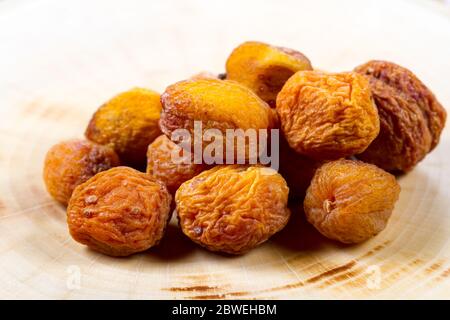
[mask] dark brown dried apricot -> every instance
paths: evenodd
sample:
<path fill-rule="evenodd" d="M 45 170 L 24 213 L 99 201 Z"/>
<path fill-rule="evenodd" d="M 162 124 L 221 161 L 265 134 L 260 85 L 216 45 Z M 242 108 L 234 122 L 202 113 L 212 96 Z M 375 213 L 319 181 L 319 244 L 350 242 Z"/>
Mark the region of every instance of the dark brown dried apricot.
<path fill-rule="evenodd" d="M 148 145 L 157 137 L 161 134 L 158 124 L 161 110 L 160 95 L 154 91 L 138 88 L 121 93 L 100 107 L 95 113 L 90 121 L 85 133 L 87 138 L 98 143 L 111 146 L 119 156 L 123 163 L 138 168 L 145 167 L 146 153 Z"/>
<path fill-rule="evenodd" d="M 73 139 L 56 144 L 49 150 L 44 161 L 43 178 L 47 189 L 50 195 L 58 201 L 66 206 L 76 186 L 86 181 L 97 173 L 119 165 L 119 158 L 112 148 L 81 139 Z"/>
<path fill-rule="evenodd" d="M 244 166 L 232 165 L 230 166 L 217 166 L 198 175 L 182 184 L 176 193 L 175 198 L 180 225 L 184 233 L 192 240 L 210 250 L 224 252 L 232 254 L 241 254 L 257 246 L 279 231 L 287 224 L 290 214 L 287 204 L 289 190 L 284 179 L 274 169 L 257 166 Z"/>
<path fill-rule="evenodd" d="M 278 127 L 277 113 L 248 88 L 234 81 L 210 79 L 188 80 L 179 82 L 169 86 L 161 96 L 163 108 L 161 115 L 160 126 L 164 134 L 170 138 L 176 129 L 186 129 L 192 138 L 197 136 L 195 129 L 195 121 L 201 124 L 201 133 L 203 138 L 210 129 L 218 130 L 221 135 L 216 138 L 225 137 L 227 129 L 241 129 L 245 131 L 249 129 L 271 129 Z M 244 151 L 248 157 L 249 141 L 244 144 L 245 150 L 237 150 L 237 144 L 234 151 L 235 155 Z M 223 139 L 223 159 L 227 151 L 231 152 L 234 150 L 226 150 L 226 139 Z M 194 152 L 195 137 L 193 138 L 190 151 Z M 207 147 L 208 143 L 203 143 L 203 151 Z"/>
<path fill-rule="evenodd" d="M 394 176 L 373 165 L 358 161 L 341 159 L 324 164 L 317 170 L 304 200 L 304 208 L 307 219 L 312 224 L 326 237 L 345 243 L 358 243 L 366 240 L 382 231 L 386 226 L 400 193 L 400 188 Z"/>
<path fill-rule="evenodd" d="M 317 169 L 324 162 L 307 157 L 296 152 L 290 147 L 283 137 L 280 137 L 279 158 L 280 167 L 279 168 L 279 172 L 287 182 L 289 189 L 289 198 L 293 200 L 298 199 L 303 200 L 306 192 Z"/>
<path fill-rule="evenodd" d="M 182 183 L 192 178 L 207 168 L 206 165 L 193 163 L 191 155 L 188 153 L 184 154 L 184 150 L 165 136 L 166 135 L 162 135 L 157 138 L 149 145 L 147 155 L 147 173 L 164 182 L 170 192 L 174 193 Z"/>
<path fill-rule="evenodd" d="M 311 64 L 308 58 L 299 52 L 288 48 L 278 47 L 263 43 L 250 41 L 242 44 L 235 48 L 228 58 L 226 64 L 227 79 L 237 81 L 243 84 L 252 90 L 262 99 L 270 105 L 274 107 L 277 94 L 281 89 L 286 81 L 296 72 L 302 70 L 312 70 Z"/>
<path fill-rule="evenodd" d="M 316 71 L 299 71 L 288 80 L 278 95 L 276 108 L 283 132 L 290 146 L 297 152 L 316 159 L 336 159 L 357 154 L 363 152 L 379 133 L 379 120 L 377 110 L 372 100 L 368 82 L 363 76 L 353 72 L 332 74 Z"/>
<path fill-rule="evenodd" d="M 71 236 L 77 241 L 99 252 L 113 256 L 125 256 L 146 250 L 159 242 L 163 235 L 168 221 L 171 215 L 171 196 L 162 182 L 149 175 L 127 167 L 116 167 L 98 174 L 76 188 L 67 208 L 67 220 Z"/>
<path fill-rule="evenodd" d="M 378 136 L 362 154 L 358 155 L 360 159 L 374 164 L 388 171 L 409 171 L 431 151 L 437 145 L 446 120 L 446 111 L 438 101 L 432 92 L 409 70 L 393 63 L 384 61 L 370 61 L 354 69 L 355 71 L 367 77 L 380 117 L 380 132 Z"/>

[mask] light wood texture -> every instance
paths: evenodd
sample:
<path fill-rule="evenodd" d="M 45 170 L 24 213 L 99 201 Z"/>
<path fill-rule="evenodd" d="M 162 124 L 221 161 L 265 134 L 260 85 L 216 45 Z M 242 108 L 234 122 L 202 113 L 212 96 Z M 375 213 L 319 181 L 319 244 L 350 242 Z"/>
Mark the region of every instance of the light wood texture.
<path fill-rule="evenodd" d="M 285 230 L 260 247 L 243 256 L 230 258 L 205 251 L 184 237 L 173 221 L 162 244 L 148 252 L 125 259 L 115 259 L 91 251 L 70 239 L 65 222 L 65 210 L 47 195 L 41 177 L 43 158 L 50 145 L 67 138 L 81 137 L 92 112 L 111 96 L 130 87 L 141 86 L 161 91 L 169 84 L 201 71 L 223 72 L 226 57 L 233 47 L 245 40 L 258 40 L 298 49 L 310 57 L 315 67 L 332 71 L 347 70 L 372 58 L 391 60 L 410 68 L 432 89 L 444 105 L 450 106 L 449 78 L 450 74 L 450 17 L 448 10 L 434 2 L 418 1 L 207 1 L 3 1 L 0 7 L 0 298 L 201 298 L 395 298 L 450 298 L 450 128 L 445 129 L 440 144 L 414 171 L 400 179 L 402 194 L 387 229 L 375 238 L 358 246 L 342 246 L 324 239 L 295 212 L 293 220 Z"/>

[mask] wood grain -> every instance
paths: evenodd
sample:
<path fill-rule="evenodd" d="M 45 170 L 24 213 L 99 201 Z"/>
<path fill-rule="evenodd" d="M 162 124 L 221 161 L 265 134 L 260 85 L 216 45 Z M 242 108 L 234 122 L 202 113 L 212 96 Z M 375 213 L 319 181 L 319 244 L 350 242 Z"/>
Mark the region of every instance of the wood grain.
<path fill-rule="evenodd" d="M 450 105 L 448 78 L 450 74 L 450 15 L 443 7 L 424 1 L 284 1 L 227 1 L 223 3 L 199 0 L 166 2 L 146 1 L 74 1 L 70 3 L 55 1 L 21 1 L 12 6 L 8 0 L 0 4 L 0 180 L 0 298 L 59 298 L 68 299 L 91 298 L 192 298 L 196 299 L 259 298 L 313 299 L 320 298 L 450 298 L 450 139 L 449 128 L 445 129 L 439 146 L 411 173 L 400 178 L 402 193 L 387 229 L 371 240 L 356 246 L 343 246 L 325 239 L 303 220 L 301 206 L 294 206 L 294 216 L 288 227 L 264 245 L 241 257 L 229 257 L 211 253 L 199 248 L 184 236 L 173 221 L 161 245 L 147 252 L 125 259 L 115 259 L 95 253 L 70 240 L 65 222 L 65 208 L 54 202 L 46 193 L 41 177 L 43 157 L 50 146 L 63 139 L 82 136 L 86 124 L 95 108 L 116 93 L 134 86 L 142 86 L 161 91 L 169 84 L 201 71 L 223 72 L 225 60 L 232 48 L 244 40 L 260 40 L 297 49 L 309 56 L 315 67 L 331 71 L 347 70 L 372 58 L 391 60 L 410 68 L 434 91 L 445 107 Z"/>

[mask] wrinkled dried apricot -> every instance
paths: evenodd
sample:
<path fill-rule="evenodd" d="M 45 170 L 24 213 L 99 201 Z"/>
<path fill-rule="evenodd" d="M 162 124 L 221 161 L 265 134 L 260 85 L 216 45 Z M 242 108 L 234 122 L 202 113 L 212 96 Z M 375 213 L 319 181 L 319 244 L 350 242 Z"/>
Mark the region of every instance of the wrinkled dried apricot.
<path fill-rule="evenodd" d="M 116 152 L 124 164 L 140 168 L 145 166 L 146 153 L 148 145 L 158 136 L 161 134 L 158 124 L 161 110 L 160 95 L 152 90 L 136 88 L 120 94 L 113 98 L 98 109 L 93 116 L 86 130 L 85 134 L 87 138 L 98 143 L 111 146 Z"/>
<path fill-rule="evenodd" d="M 285 82 L 296 72 L 302 70 L 312 70 L 311 64 L 308 58 L 299 52 L 288 48 L 278 47 L 259 42 L 245 42 L 234 49 L 228 58 L 226 65 L 227 79 L 237 81 L 243 84 L 252 90 L 262 99 L 274 107 L 277 94 L 281 89 Z"/>
<path fill-rule="evenodd" d="M 354 69 L 355 71 L 367 77 L 369 81 L 371 90 L 380 116 L 380 132 L 378 136 L 362 154 L 357 157 L 367 162 L 373 163 L 382 168 L 389 171 L 409 171 L 431 151 L 437 145 L 446 120 L 446 111 L 438 101 L 432 92 L 409 70 L 393 63 L 384 61 L 370 61 Z"/>
<path fill-rule="evenodd" d="M 116 167 L 98 174 L 76 188 L 67 208 L 67 220 L 71 236 L 77 241 L 99 252 L 113 256 L 125 256 L 146 250 L 159 242 L 163 235 L 168 221 L 171 215 L 170 207 L 172 198 L 163 183 L 149 175 L 127 167 Z"/>
<path fill-rule="evenodd" d="M 289 195 L 290 199 L 298 199 L 303 200 L 307 189 L 309 186 L 317 168 L 324 162 L 322 161 L 318 161 L 295 152 L 288 144 L 283 137 L 280 138 L 279 157 L 280 165 L 279 172 L 285 179 L 289 188 Z"/>
<path fill-rule="evenodd" d="M 241 254 L 257 246 L 279 231 L 287 224 L 290 214 L 287 204 L 289 190 L 284 179 L 272 169 L 258 166 L 244 166 L 232 165 L 230 166 L 217 166 L 201 173 L 197 176 L 181 185 L 175 196 L 177 212 L 182 230 L 192 240 L 210 250 L 224 252 L 232 254 Z"/>
<path fill-rule="evenodd" d="M 55 144 L 47 153 L 44 163 L 43 176 L 46 187 L 51 196 L 60 202 L 66 205 L 70 198 L 75 187 L 84 182 L 99 172 L 106 170 L 119 165 L 119 158 L 112 148 L 104 146 L 86 140 L 74 139 Z"/>
<path fill-rule="evenodd" d="M 192 158 L 189 153 L 183 154 L 183 149 L 173 142 L 164 135 L 157 138 L 149 145 L 147 155 L 147 173 L 164 182 L 170 192 L 174 193 L 182 183 L 192 178 L 207 168 L 205 165 L 193 163 Z"/>
<path fill-rule="evenodd" d="M 316 71 L 299 71 L 288 80 L 278 95 L 276 109 L 279 116 L 283 132 L 290 146 L 299 153 L 318 159 L 336 159 L 357 154 L 363 152 L 379 133 L 379 119 L 377 110 L 372 100 L 368 82 L 363 76 L 353 72 L 332 74 Z"/>
<path fill-rule="evenodd" d="M 314 225 L 317 230 L 327 237 L 345 243 L 358 243 L 373 237 L 385 228 L 390 217 L 400 192 L 400 187 L 396 181 L 394 176 L 371 164 L 352 160 L 338 160 L 324 164 L 316 171 L 310 187 L 308 188 L 304 203 L 305 214 L 309 222 Z"/>
<path fill-rule="evenodd" d="M 187 129 L 191 137 L 196 136 L 194 121 L 199 121 L 201 125 L 201 135 L 206 136 L 205 132 L 210 129 L 218 130 L 225 137 L 227 129 L 272 129 L 278 126 L 276 112 L 248 88 L 234 81 L 210 79 L 188 80 L 175 83 L 167 88 L 161 97 L 163 108 L 160 121 L 160 128 L 169 138 L 176 129 Z M 226 139 L 223 139 L 223 145 L 224 159 L 226 151 Z M 192 141 L 190 152 L 194 150 L 195 137 Z M 249 145 L 248 140 L 244 146 L 247 150 Z M 208 143 L 203 143 L 203 150 L 207 147 Z M 237 145 L 235 145 L 235 154 L 243 150 L 237 151 Z"/>

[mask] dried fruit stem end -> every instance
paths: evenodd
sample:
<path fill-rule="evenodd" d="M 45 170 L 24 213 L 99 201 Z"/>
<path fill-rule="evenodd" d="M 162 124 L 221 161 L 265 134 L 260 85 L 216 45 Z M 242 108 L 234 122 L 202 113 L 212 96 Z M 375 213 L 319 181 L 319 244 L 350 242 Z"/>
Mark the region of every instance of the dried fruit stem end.
<path fill-rule="evenodd" d="M 158 124 L 161 110 L 160 95 L 156 92 L 146 89 L 136 88 L 117 95 L 98 109 L 93 116 L 86 130 L 85 134 L 87 138 L 100 144 L 108 145 L 116 151 L 123 163 L 138 168 L 145 168 L 146 153 L 148 145 L 157 137 L 161 134 Z"/>
<path fill-rule="evenodd" d="M 307 219 L 319 231 L 326 237 L 345 243 L 357 243 L 367 240 L 382 231 L 386 226 L 400 193 L 400 188 L 394 176 L 373 165 L 359 161 L 347 160 L 342 159 L 324 164 L 316 172 L 304 200 L 304 208 Z"/>
<path fill-rule="evenodd" d="M 149 175 L 127 167 L 117 167 L 98 174 L 76 188 L 67 208 L 67 220 L 71 236 L 77 241 L 99 252 L 113 256 L 126 256 L 146 250 L 159 242 L 163 235 L 168 221 L 171 215 L 170 207 L 172 198 L 163 183 Z"/>
<path fill-rule="evenodd" d="M 281 123 L 281 127 L 288 143 L 295 151 L 318 160 L 331 160 L 349 156 L 363 152 L 376 137 L 379 131 L 379 119 L 377 110 L 372 100 L 368 82 L 363 76 L 353 72 L 330 74 L 317 71 L 299 71 L 288 80 L 278 95 L 276 109 Z"/>
<path fill-rule="evenodd" d="M 279 231 L 287 224 L 290 214 L 287 204 L 289 190 L 284 179 L 272 169 L 258 166 L 244 166 L 232 165 L 230 166 L 218 166 L 204 172 L 182 184 L 176 193 L 175 198 L 180 225 L 184 233 L 195 242 L 212 251 L 218 251 L 233 254 L 241 254 L 248 251 L 265 241 L 275 233 Z"/>
<path fill-rule="evenodd" d="M 272 106 L 275 106 L 276 96 L 288 78 L 298 71 L 303 70 L 312 70 L 311 64 L 308 58 L 298 51 L 286 48 L 274 46 L 260 42 L 254 42 L 250 41 L 242 44 L 235 48 L 228 58 L 226 63 L 227 79 L 236 81 L 242 83 L 256 93 L 262 99 Z"/>

